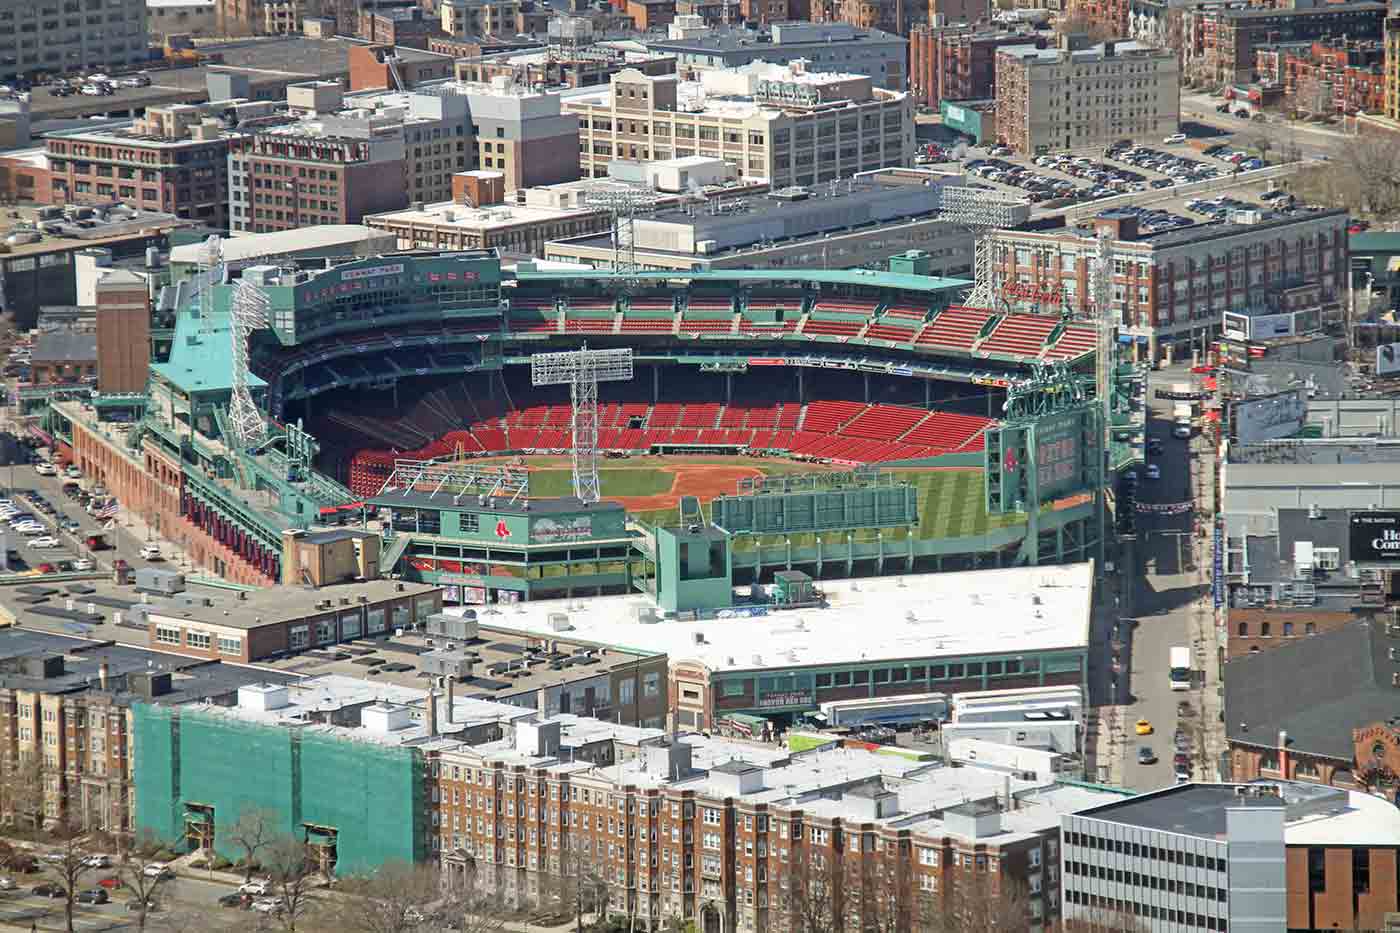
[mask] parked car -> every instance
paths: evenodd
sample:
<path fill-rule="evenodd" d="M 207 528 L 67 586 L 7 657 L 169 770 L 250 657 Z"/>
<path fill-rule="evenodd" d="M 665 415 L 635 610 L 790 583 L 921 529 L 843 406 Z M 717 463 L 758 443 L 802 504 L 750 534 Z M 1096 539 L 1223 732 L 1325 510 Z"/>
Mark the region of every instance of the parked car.
<path fill-rule="evenodd" d="M 229 908 L 248 909 L 251 905 L 252 901 L 249 896 L 235 892 L 221 896 L 218 900 L 219 906 Z"/>
<path fill-rule="evenodd" d="M 282 905 L 280 901 L 274 898 L 260 898 L 252 902 L 252 909 L 257 912 L 265 914 L 280 914 L 282 911 Z"/>
<path fill-rule="evenodd" d="M 13 878 L 7 877 L 0 877 L 0 890 L 7 891 L 17 890 L 18 885 Z"/>
<path fill-rule="evenodd" d="M 1187 138 L 1185 134 L 1181 133 L 1177 133 L 1168 136 L 1163 139 L 1163 143 L 1167 145 L 1174 145 L 1184 143 Z"/>
<path fill-rule="evenodd" d="M 74 465 L 70 465 L 65 468 L 64 474 L 67 478 L 74 479 L 81 479 L 82 473 L 80 469 Z"/>
<path fill-rule="evenodd" d="M 47 535 L 32 538 L 27 542 L 27 546 L 31 548 L 57 548 L 62 546 L 60 541 L 55 537 Z"/>
<path fill-rule="evenodd" d="M 1143 745 L 1138 747 L 1137 754 L 1137 759 L 1140 764 L 1154 764 L 1158 759 L 1151 747 Z"/>
<path fill-rule="evenodd" d="M 41 462 L 35 466 L 36 473 L 41 476 L 51 477 L 57 475 L 57 470 L 51 463 L 45 462 Z"/>
<path fill-rule="evenodd" d="M 161 561 L 163 558 L 159 544 L 147 543 L 141 547 L 139 554 L 142 559 L 154 561 Z"/>
<path fill-rule="evenodd" d="M 55 898 L 66 898 L 66 890 L 61 886 L 55 883 L 45 882 L 34 886 L 31 890 L 31 894 L 42 897 Z"/>
<path fill-rule="evenodd" d="M 253 879 L 239 886 L 237 890 L 240 894 L 246 894 L 258 897 L 262 897 L 267 895 L 271 889 L 271 881 L 264 879 Z"/>
<path fill-rule="evenodd" d="M 154 899 L 146 899 L 144 903 L 139 899 L 131 899 L 126 904 L 126 910 L 132 912 L 140 911 L 144 908 L 147 912 L 158 912 L 160 909 L 159 905 Z"/>
<path fill-rule="evenodd" d="M 85 558 L 76 558 L 72 563 L 74 572 L 92 572 L 95 568 L 95 564 L 91 559 Z M 107 867 L 105 865 L 97 867 Z"/>
<path fill-rule="evenodd" d="M 111 890 L 116 890 L 122 886 L 122 881 L 118 876 L 105 876 L 98 880 L 97 884 L 101 887 Z"/>
<path fill-rule="evenodd" d="M 159 862 L 152 862 L 143 868 L 143 873 L 146 877 L 157 878 L 173 878 L 175 874 L 168 864 Z"/>
<path fill-rule="evenodd" d="M 75 897 L 76 903 L 98 905 L 109 903 L 110 899 L 108 891 L 100 887 L 79 891 Z"/>
<path fill-rule="evenodd" d="M 91 854 L 84 858 L 82 863 L 85 867 L 98 869 L 111 867 L 113 863 L 111 856 L 104 854 Z"/>

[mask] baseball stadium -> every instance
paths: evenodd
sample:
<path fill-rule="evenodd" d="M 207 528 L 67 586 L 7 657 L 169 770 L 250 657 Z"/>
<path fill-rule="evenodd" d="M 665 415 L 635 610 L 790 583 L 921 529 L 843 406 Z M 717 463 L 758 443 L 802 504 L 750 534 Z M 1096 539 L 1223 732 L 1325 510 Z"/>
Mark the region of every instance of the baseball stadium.
<path fill-rule="evenodd" d="M 647 590 L 707 547 L 709 572 L 736 584 L 798 569 L 819 578 L 1067 562 L 1101 556 L 1106 458 L 1102 454 L 1102 406 L 1095 402 L 1096 329 L 1089 323 L 959 305 L 971 282 L 902 272 L 799 270 L 676 272 L 550 271 L 524 262 L 509 268 L 490 250 L 389 255 L 309 266 L 216 266 L 164 290 L 159 303 L 176 314 L 169 358 L 153 362 L 146 396 L 50 401 L 43 431 L 70 457 L 180 540 L 203 565 L 233 581 L 285 581 L 284 535 L 345 525 L 379 530 L 381 571 L 447 587 L 448 600 L 478 604 Z"/>

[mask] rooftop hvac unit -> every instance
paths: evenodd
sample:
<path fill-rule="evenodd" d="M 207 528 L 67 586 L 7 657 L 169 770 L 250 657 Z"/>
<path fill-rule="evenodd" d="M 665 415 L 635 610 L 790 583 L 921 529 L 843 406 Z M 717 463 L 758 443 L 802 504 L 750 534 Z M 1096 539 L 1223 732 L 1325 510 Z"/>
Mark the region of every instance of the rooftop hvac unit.
<path fill-rule="evenodd" d="M 549 627 L 552 631 L 559 632 L 568 631 L 572 629 L 568 614 L 560 612 L 549 613 L 548 620 Z"/>

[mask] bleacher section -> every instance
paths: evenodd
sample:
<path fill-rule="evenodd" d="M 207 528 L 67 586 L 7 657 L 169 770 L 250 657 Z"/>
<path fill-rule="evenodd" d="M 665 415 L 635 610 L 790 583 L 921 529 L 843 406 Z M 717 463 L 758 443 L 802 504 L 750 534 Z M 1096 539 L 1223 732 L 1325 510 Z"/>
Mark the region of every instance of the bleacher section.
<path fill-rule="evenodd" d="M 565 303 L 564 331 L 572 333 L 611 333 L 614 329 L 614 320 L 616 309 L 614 303 L 605 299 L 568 299 Z"/>
<path fill-rule="evenodd" d="M 1094 350 L 1097 344 L 1097 335 L 1092 327 L 1079 324 L 1068 324 L 1043 354 L 1045 358 L 1058 360 L 1075 358 Z"/>
<path fill-rule="evenodd" d="M 992 331 L 977 347 L 978 353 L 1004 353 L 1016 356 L 1038 357 L 1043 349 L 1046 339 L 1059 323 L 1055 318 L 1045 316 L 1023 315 L 1008 315 L 999 322 Z"/>
<path fill-rule="evenodd" d="M 848 464 L 923 459 L 947 453 L 982 450 L 982 434 L 992 419 L 905 406 L 841 401 L 815 401 L 804 406 L 793 402 L 723 405 L 719 403 L 606 403 L 600 407 L 599 446 L 605 450 L 645 452 L 660 448 L 722 448 L 732 451 L 768 452 Z M 374 495 L 389 476 L 394 458 L 418 459 L 467 455 L 563 451 L 572 446 L 569 405 L 542 402 L 505 412 L 490 412 L 459 390 L 457 394 L 432 394 L 413 407 L 406 418 L 396 419 L 336 413 L 331 420 L 385 449 L 362 449 L 349 458 L 347 485 L 358 495 Z M 423 434 L 458 414 L 461 420 L 432 439 Z M 408 447 L 418 437 L 418 447 Z"/>
<path fill-rule="evenodd" d="M 938 346 L 970 352 L 987 322 L 993 317 L 992 313 L 982 309 L 959 307 L 948 307 L 938 313 L 930 324 L 925 327 L 916 340 L 916 346 Z"/>

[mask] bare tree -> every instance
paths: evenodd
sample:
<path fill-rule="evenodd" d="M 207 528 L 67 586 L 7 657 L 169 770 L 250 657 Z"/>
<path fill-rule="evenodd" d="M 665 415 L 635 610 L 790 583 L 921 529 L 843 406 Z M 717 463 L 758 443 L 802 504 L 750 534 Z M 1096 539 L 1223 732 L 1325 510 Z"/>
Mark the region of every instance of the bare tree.
<path fill-rule="evenodd" d="M 787 929 L 793 933 L 836 933 L 840 928 L 838 885 L 829 867 L 825 856 L 819 853 L 809 853 L 805 862 L 795 859 L 790 870 L 780 883 L 778 895 L 780 912 L 787 917 Z"/>
<path fill-rule="evenodd" d="M 259 854 L 270 845 L 279 833 L 277 817 L 272 811 L 246 804 L 240 811 L 235 821 L 219 830 L 219 836 L 242 850 L 244 854 L 244 882 L 249 882 Z"/>
<path fill-rule="evenodd" d="M 921 910 L 917 928 L 923 933 L 993 933 L 1027 930 L 1030 924 L 1030 906 L 1023 887 L 1017 882 L 981 871 L 956 867 L 944 874 L 942 890 L 934 896 L 931 910 Z"/>
<path fill-rule="evenodd" d="M 81 844 L 81 831 L 79 827 L 64 821 L 54 826 L 54 833 L 57 838 L 57 845 L 47 862 L 49 870 L 55 874 L 63 890 L 65 929 L 70 933 L 74 932 L 73 917 L 78 883 L 95 867 Z"/>
<path fill-rule="evenodd" d="M 611 892 L 607 879 L 591 852 L 578 848 L 579 839 L 572 839 L 573 847 L 561 854 L 561 898 L 572 905 L 576 923 L 576 931 L 583 932 L 583 915 L 587 912 L 599 918 L 606 914 L 610 906 Z"/>
<path fill-rule="evenodd" d="M 175 876 L 156 856 L 168 848 L 166 844 L 148 832 L 142 832 L 121 853 L 116 873 L 120 889 L 131 895 L 138 930 L 144 931 L 147 927 L 149 915 L 160 907 L 156 896 L 171 883 Z"/>
<path fill-rule="evenodd" d="M 1086 913 L 1070 918 L 1062 918 L 1052 927 L 1053 933 L 1145 933 L 1151 927 L 1127 912 L 1101 908 L 1092 908 Z"/>
<path fill-rule="evenodd" d="M 314 884 L 315 866 L 314 855 L 305 843 L 290 835 L 276 835 L 265 846 L 263 866 L 271 883 L 271 895 L 278 903 L 280 920 L 287 933 L 295 933 L 298 920 L 309 910 L 311 892 Z"/>
<path fill-rule="evenodd" d="M 32 839 L 36 841 L 46 819 L 46 776 L 44 772 L 42 758 L 34 754 L 22 752 L 17 759 L 11 760 L 7 756 L 0 760 L 0 792 L 3 796 L 3 810 L 12 820 L 17 828 L 23 828 L 29 831 Z"/>
<path fill-rule="evenodd" d="M 340 891 L 349 897 L 339 898 L 335 918 L 339 928 L 352 933 L 402 933 L 417 928 L 431 913 L 435 918 L 440 914 L 428 905 L 445 906 L 439 873 L 435 865 L 390 862 L 378 868 L 372 875 L 341 878 L 339 885 Z"/>

